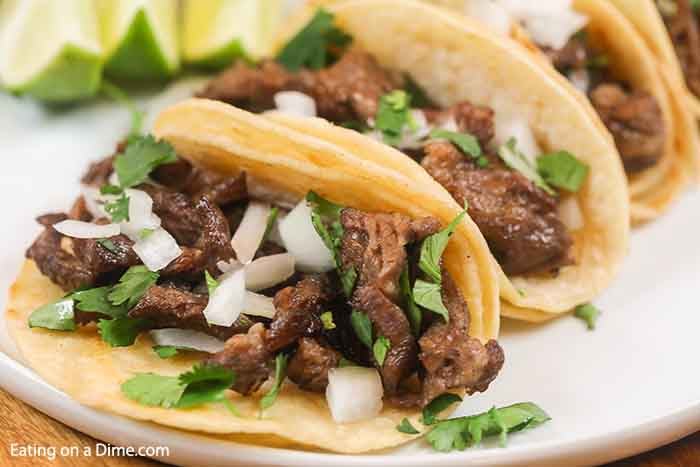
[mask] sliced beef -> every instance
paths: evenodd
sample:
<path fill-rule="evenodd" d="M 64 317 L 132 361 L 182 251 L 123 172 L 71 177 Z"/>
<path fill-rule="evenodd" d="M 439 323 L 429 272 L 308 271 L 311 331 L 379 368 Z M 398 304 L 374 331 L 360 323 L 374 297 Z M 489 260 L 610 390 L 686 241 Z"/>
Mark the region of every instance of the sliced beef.
<path fill-rule="evenodd" d="M 108 179 L 113 171 L 113 163 L 116 155 L 112 155 L 90 164 L 88 169 L 81 179 L 83 184 L 95 187 L 100 187 L 108 183 Z"/>
<path fill-rule="evenodd" d="M 570 263 L 569 251 L 572 244 L 572 240 L 565 226 L 558 218 L 556 198 L 550 196 L 521 174 L 506 168 L 494 160 L 484 169 L 477 167 L 472 160 L 463 156 L 452 144 L 445 142 L 432 142 L 425 146 L 426 155 L 421 164 L 430 175 L 450 192 L 460 205 L 468 204 L 468 213 L 478 226 L 488 243 L 491 250 L 506 274 L 513 275 L 554 269 Z"/>
<path fill-rule="evenodd" d="M 181 192 L 193 199 L 198 199 L 203 196 L 207 197 L 214 203 L 221 206 L 247 198 L 247 193 L 245 177 L 245 172 L 233 177 L 218 174 L 214 172 L 193 167 L 189 162 L 180 158 L 177 162 L 159 166 L 152 174 L 152 178 L 160 184 L 174 191 Z"/>
<path fill-rule="evenodd" d="M 700 27 L 697 14 L 691 0 L 675 0 L 676 8 L 675 14 L 669 15 L 665 15 L 664 18 L 667 28 L 683 70 L 688 87 L 696 96 L 700 96 Z"/>
<path fill-rule="evenodd" d="M 328 373 L 330 369 L 337 367 L 340 361 L 341 357 L 340 353 L 327 346 L 323 345 L 313 338 L 301 338 L 297 349 L 290 361 L 287 370 L 287 374 L 291 381 L 303 389 L 317 392 L 321 392 L 325 391 L 328 381 Z"/>
<path fill-rule="evenodd" d="M 85 199 L 83 196 L 79 196 L 76 200 L 68 213 L 68 218 L 75 220 L 86 222 L 90 222 L 93 218 L 92 214 L 88 211 Z"/>
<path fill-rule="evenodd" d="M 334 293 L 326 276 L 307 276 L 294 286 L 286 287 L 275 294 L 274 301 L 276 312 L 268 330 L 266 338 L 267 349 L 271 352 L 275 352 L 291 345 L 303 336 L 312 336 L 318 334 L 323 328 L 319 317 L 333 297 Z"/>
<path fill-rule="evenodd" d="M 417 368 L 417 347 L 415 339 L 412 334 L 410 324 L 403 310 L 389 299 L 376 285 L 368 284 L 355 290 L 352 300 L 353 308 L 367 315 L 373 326 L 376 337 L 382 336 L 388 339 L 390 343 L 390 348 L 386 355 L 384 363 L 379 368 L 385 390 L 388 395 L 397 393 L 401 381 L 412 373 Z"/>
<path fill-rule="evenodd" d="M 232 389 L 241 394 L 246 395 L 256 391 L 270 376 L 270 368 L 268 363 L 273 356 L 268 350 L 265 344 L 265 328 L 261 322 L 251 327 L 246 334 L 237 334 L 226 341 L 225 348 L 221 351 L 207 359 L 206 363 L 220 365 L 233 370 L 236 374 L 236 380 Z"/>
<path fill-rule="evenodd" d="M 177 241 L 179 245 L 189 246 L 193 246 L 199 237 L 202 229 L 202 223 L 201 216 L 190 197 L 182 193 L 170 190 L 164 187 L 148 184 L 141 184 L 137 188 L 146 192 L 153 200 L 153 212 L 161 219 L 162 227 L 170 233 Z"/>
<path fill-rule="evenodd" d="M 341 214 L 341 223 L 344 229 L 341 247 L 341 258 L 344 269 L 354 267 L 359 277 L 358 286 L 373 285 L 396 304 L 398 301 L 399 289 L 398 282 L 407 260 L 406 245 L 420 240 L 440 229 L 440 222 L 432 217 L 414 220 L 399 214 L 367 213 L 353 209 L 344 209 Z"/>
<path fill-rule="evenodd" d="M 422 395 L 422 406 L 428 403 L 436 397 L 451 390 L 465 390 L 470 394 L 480 391 L 485 391 L 498 374 L 504 363 L 504 354 L 498 343 L 491 339 L 485 346 L 477 339 L 468 336 L 469 319 L 467 305 L 450 276 L 443 269 L 442 294 L 443 302 L 449 313 L 449 322 L 445 322 L 441 319 L 433 323 L 419 340 L 420 352 L 419 358 L 425 371 Z"/>
<path fill-rule="evenodd" d="M 231 234 L 228 222 L 225 216 L 219 207 L 214 204 L 206 197 L 200 197 L 196 203 L 195 208 L 200 220 L 201 232 L 194 246 L 202 251 L 206 260 L 205 266 L 210 273 L 214 274 L 218 269 L 216 265 L 219 261 L 229 261 L 235 257 L 235 253 L 231 244 Z"/>
<path fill-rule="evenodd" d="M 73 246 L 73 250 L 80 261 L 95 274 L 101 274 L 116 271 L 120 271 L 125 270 L 130 267 L 141 263 L 141 261 L 132 248 L 134 243 L 124 235 L 118 235 L 106 239 L 110 242 L 108 248 L 105 243 L 97 239 L 72 239 Z"/>
<path fill-rule="evenodd" d="M 636 172 L 654 165 L 662 156 L 665 148 L 666 138 L 666 131 L 661 110 L 656 99 L 649 93 L 642 91 L 627 92 L 620 84 L 600 84 L 590 94 L 591 100 L 600 117 L 612 134 L 627 172 Z"/>
<path fill-rule="evenodd" d="M 423 110 L 427 120 L 431 124 L 440 126 L 446 124 L 449 120 L 454 120 L 459 131 L 469 133 L 475 136 L 483 148 L 493 139 L 495 130 L 494 123 L 494 112 L 491 108 L 487 107 L 476 106 L 468 102 L 464 101 L 456 104 L 446 109 L 427 109 Z"/>
<path fill-rule="evenodd" d="M 593 52 L 588 46 L 585 35 L 575 35 L 560 49 L 554 49 L 547 47 L 540 47 L 557 70 L 567 75 L 569 71 L 583 69 L 587 67 L 593 57 Z"/>
<path fill-rule="evenodd" d="M 176 328 L 200 331 L 223 340 L 227 339 L 236 334 L 245 333 L 252 324 L 250 320 L 245 319 L 239 320 L 230 327 L 217 326 L 208 324 L 203 312 L 208 302 L 208 297 L 170 286 L 151 286 L 134 308 L 129 311 L 129 316 L 133 318 L 143 318 L 148 319 L 153 329 L 166 328 Z"/>

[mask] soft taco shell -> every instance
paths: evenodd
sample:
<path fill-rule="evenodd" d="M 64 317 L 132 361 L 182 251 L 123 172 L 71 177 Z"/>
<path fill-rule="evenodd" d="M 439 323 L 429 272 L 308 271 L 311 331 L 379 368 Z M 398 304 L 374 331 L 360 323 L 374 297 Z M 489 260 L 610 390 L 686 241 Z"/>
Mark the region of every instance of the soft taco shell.
<path fill-rule="evenodd" d="M 567 149 L 590 166 L 591 175 L 576 197 L 585 219 L 584 228 L 573 233 L 577 265 L 562 268 L 558 275 L 508 277 L 499 269 L 503 315 L 531 321 L 540 321 L 554 317 L 594 298 L 611 283 L 627 250 L 629 227 L 629 206 L 625 175 L 612 139 L 583 95 L 572 92 L 566 80 L 550 67 L 540 66 L 530 53 L 514 42 L 501 39 L 469 19 L 426 4 L 412 1 L 372 0 L 329 1 L 324 7 L 334 14 L 339 27 L 351 34 L 357 47 L 372 54 L 384 67 L 407 73 L 439 104 L 445 106 L 464 100 L 494 108 L 496 114 L 517 115 L 528 121 L 544 151 Z M 302 119 L 271 112 L 267 117 L 304 133 L 330 141 L 368 161 L 388 167 L 401 174 L 408 183 L 418 181 L 425 186 L 434 186 L 435 182 L 419 165 L 397 150 L 355 132 L 331 124 L 321 119 Z M 310 9 L 293 23 L 297 27 L 306 23 L 314 10 Z M 284 37 L 288 37 L 296 31 L 292 26 Z"/>
<path fill-rule="evenodd" d="M 93 325 L 65 333 L 28 328 L 27 319 L 33 310 L 65 294 L 40 273 L 33 262 L 27 261 L 10 292 L 10 301 L 6 316 L 9 330 L 27 362 L 49 383 L 86 405 L 118 414 L 182 429 L 226 436 L 230 439 L 269 445 L 282 443 L 347 453 L 364 452 L 398 445 L 415 438 L 397 431 L 396 427 L 405 416 L 419 427 L 419 412 L 388 407 L 375 419 L 349 424 L 337 424 L 332 420 L 324 396 L 300 390 L 290 383 L 285 384 L 275 404 L 258 419 L 258 397 L 241 397 L 230 391 L 229 397 L 244 416 L 236 418 L 220 403 L 187 410 L 163 409 L 140 405 L 121 394 L 120 385 L 136 373 L 149 372 L 165 375 L 177 375 L 202 359 L 184 355 L 162 361 L 151 349 L 152 343 L 147 335 L 140 336 L 134 346 L 114 349 L 103 343 Z M 259 181 L 301 197 L 313 190 L 337 203 L 372 211 L 399 212 L 414 217 L 433 215 L 446 225 L 462 211 L 459 206 L 429 185 L 410 184 L 390 170 L 352 156 L 333 146 L 295 132 L 265 119 L 219 102 L 192 99 L 166 110 L 155 122 L 155 134 L 173 144 L 179 154 L 196 164 L 229 175 L 244 170 Z M 486 245 L 474 224 L 467 219 L 456 230 L 444 255 L 444 263 L 468 303 L 471 321 L 470 335 L 485 341 L 497 337 L 499 325 L 498 279 Z"/>
<path fill-rule="evenodd" d="M 655 97 L 660 106 L 667 131 L 667 141 L 664 155 L 656 165 L 630 177 L 629 186 L 631 205 L 630 213 L 633 224 L 639 224 L 655 219 L 666 211 L 683 190 L 696 167 L 700 147 L 696 128 L 692 121 L 692 115 L 682 103 L 686 94 L 674 77 L 680 68 L 662 23 L 653 25 L 650 30 L 643 30 L 642 24 L 650 25 L 650 20 L 641 21 L 641 17 L 648 18 L 652 12 L 660 22 L 656 9 L 650 0 L 573 0 L 574 9 L 590 18 L 586 29 L 591 42 L 610 57 L 611 68 L 615 77 L 631 84 L 634 88 L 647 91 Z M 664 70 L 648 46 L 649 42 L 635 28 L 635 20 L 639 21 L 638 30 L 652 38 L 658 37 L 656 31 L 660 25 L 667 44 L 659 44 L 659 51 L 666 58 L 667 46 L 671 47 L 673 64 L 669 62 L 671 71 Z M 511 29 L 511 37 L 533 52 L 538 59 L 547 66 L 552 66 L 522 28 L 515 24 Z M 463 13 L 465 0 L 423 0 L 429 3 L 437 4 Z M 616 4 L 622 9 L 634 11 L 629 20 L 612 5 Z M 587 101 L 575 88 L 567 83 L 567 88 Z"/>

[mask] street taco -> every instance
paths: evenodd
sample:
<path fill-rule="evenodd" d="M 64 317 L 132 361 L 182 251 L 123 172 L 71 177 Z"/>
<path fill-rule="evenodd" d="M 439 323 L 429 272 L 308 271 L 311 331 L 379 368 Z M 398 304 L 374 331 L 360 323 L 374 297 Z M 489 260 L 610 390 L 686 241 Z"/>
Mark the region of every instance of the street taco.
<path fill-rule="evenodd" d="M 82 179 L 82 195 L 68 212 L 42 215 L 38 220 L 45 228 L 27 251 L 27 261 L 11 290 L 6 318 L 10 332 L 27 363 L 51 384 L 86 405 L 129 417 L 248 442 L 354 453 L 390 447 L 415 439 L 416 428 L 436 422 L 418 414 L 434 400 L 443 400 L 432 417 L 464 395 L 486 390 L 503 365 L 503 352 L 496 341 L 499 325 L 498 279 L 488 249 L 476 226 L 438 185 L 409 184 L 388 169 L 258 116 L 215 101 L 189 100 L 164 111 L 155 122 L 154 136 L 137 136 L 120 145 L 115 155 L 93 164 Z M 519 417 L 512 429 L 529 426 L 533 415 L 517 406 Z"/>
<path fill-rule="evenodd" d="M 652 220 L 665 212 L 686 186 L 696 170 L 699 150 L 697 129 L 687 105 L 684 91 L 677 78 L 679 65 L 652 1 L 620 0 L 556 0 L 544 2 L 522 2 L 514 0 L 431 0 L 431 2 L 462 11 L 521 42 L 553 66 L 590 100 L 600 117 L 614 138 L 629 180 L 632 222 L 636 224 Z M 679 13 L 666 21 L 678 32 L 671 35 L 678 39 L 688 76 L 692 76 L 693 63 L 692 47 L 687 44 L 686 26 L 697 29 L 696 19 L 687 0 L 676 4 L 672 1 L 658 2 Z"/>
<path fill-rule="evenodd" d="M 551 318 L 595 298 L 612 280 L 627 249 L 629 207 L 624 173 L 614 145 L 589 104 L 562 85 L 563 79 L 554 71 L 535 62 L 531 54 L 513 42 L 502 39 L 471 21 L 424 3 L 358 0 L 329 3 L 324 10 L 310 9 L 290 24 L 290 32 L 281 40 L 277 57 L 254 66 L 238 63 L 213 80 L 199 96 L 224 101 L 251 111 L 265 112 L 266 118 L 332 143 L 369 161 L 392 169 L 409 184 L 431 185 L 437 180 L 469 214 L 484 235 L 498 264 L 504 315 L 534 321 Z"/>

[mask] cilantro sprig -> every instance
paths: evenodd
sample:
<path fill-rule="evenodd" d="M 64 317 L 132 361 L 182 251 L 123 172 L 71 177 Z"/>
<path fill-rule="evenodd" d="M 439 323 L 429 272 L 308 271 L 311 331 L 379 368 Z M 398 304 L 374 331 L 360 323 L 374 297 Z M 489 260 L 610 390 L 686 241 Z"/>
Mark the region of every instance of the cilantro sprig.
<path fill-rule="evenodd" d="M 375 360 L 379 366 L 383 365 L 389 350 L 391 349 L 391 344 L 388 338 L 383 336 L 379 336 L 375 342 L 372 348 L 373 353 Z"/>
<path fill-rule="evenodd" d="M 600 314 L 600 310 L 596 307 L 589 303 L 581 305 L 577 306 L 574 311 L 574 316 L 582 320 L 586 323 L 588 330 L 595 330 L 596 322 Z"/>
<path fill-rule="evenodd" d="M 372 325 L 368 316 L 364 313 L 357 310 L 353 310 L 350 317 L 351 326 L 358 338 L 367 348 L 372 349 L 373 344 L 372 333 Z"/>
<path fill-rule="evenodd" d="M 164 141 L 156 141 L 152 135 L 140 136 L 131 138 L 125 150 L 114 159 L 114 168 L 118 177 L 120 188 L 129 188 L 139 184 L 145 181 L 150 173 L 157 167 L 161 165 L 176 162 L 177 158 L 174 148 L 168 143 Z"/>
<path fill-rule="evenodd" d="M 115 305 L 121 305 L 126 303 L 128 309 L 133 308 L 151 286 L 155 285 L 159 277 L 159 273 L 148 270 L 147 266 L 139 265 L 130 267 L 127 271 L 119 280 L 118 284 L 113 287 L 109 293 L 108 298 L 111 303 Z"/>
<path fill-rule="evenodd" d="M 382 134 L 385 143 L 393 146 L 397 146 L 401 140 L 402 135 L 405 127 L 413 123 L 410 112 L 411 97 L 405 90 L 395 90 L 380 97 L 380 99 L 375 121 L 375 126 Z"/>
<path fill-rule="evenodd" d="M 266 410 L 274 404 L 278 396 L 282 384 L 286 376 L 286 371 L 288 360 L 288 355 L 281 353 L 275 357 L 275 374 L 273 384 L 269 391 L 264 395 L 260 401 L 260 406 L 261 410 Z"/>

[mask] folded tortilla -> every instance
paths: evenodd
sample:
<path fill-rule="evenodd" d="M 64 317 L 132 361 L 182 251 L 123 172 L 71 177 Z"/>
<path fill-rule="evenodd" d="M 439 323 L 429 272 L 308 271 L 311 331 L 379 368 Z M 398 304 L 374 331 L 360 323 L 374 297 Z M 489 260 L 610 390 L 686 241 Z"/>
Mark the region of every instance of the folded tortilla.
<path fill-rule="evenodd" d="M 611 283 L 627 250 L 629 227 L 629 208 L 626 178 L 612 139 L 590 104 L 582 95 L 572 92 L 568 82 L 550 67 L 544 67 L 527 51 L 513 41 L 504 40 L 471 20 L 424 3 L 386 0 L 325 1 L 325 7 L 334 14 L 336 24 L 351 35 L 358 48 L 373 55 L 383 67 L 409 74 L 435 102 L 445 107 L 463 100 L 493 108 L 497 113 L 520 116 L 528 123 L 544 151 L 568 150 L 591 167 L 588 180 L 576 196 L 584 218 L 584 226 L 573 233 L 576 264 L 561 268 L 557 275 L 531 275 L 508 277 L 498 266 L 503 315 L 530 321 L 541 321 L 552 318 L 594 298 Z M 278 113 L 267 113 L 268 118 L 301 132 L 329 141 L 369 161 L 395 170 L 409 183 L 419 182 L 427 187 L 435 183 L 423 168 L 401 152 L 356 132 L 329 123 L 321 119 L 304 119 Z M 315 11 L 311 8 L 298 17 L 279 41 L 282 45 Z"/>
<path fill-rule="evenodd" d="M 243 416 L 235 417 L 221 404 L 211 404 L 191 409 L 168 409 L 144 406 L 124 397 L 119 386 L 136 373 L 149 372 L 164 375 L 176 375 L 192 367 L 199 359 L 186 354 L 162 361 L 153 351 L 151 339 L 143 333 L 131 347 L 111 348 L 100 339 L 94 324 L 66 333 L 28 327 L 27 320 L 33 310 L 62 296 L 64 292 L 40 273 L 32 261 L 27 261 L 10 292 L 10 301 L 6 316 L 8 327 L 24 358 L 46 381 L 85 405 L 141 420 L 146 420 L 181 429 L 225 436 L 229 439 L 261 444 L 316 448 L 347 453 L 355 453 L 390 447 L 409 441 L 415 437 L 398 432 L 396 427 L 405 416 L 416 426 L 420 426 L 419 411 L 388 406 L 374 419 L 348 424 L 338 424 L 333 421 L 324 396 L 299 389 L 291 383 L 285 383 L 276 403 L 259 418 L 259 397 L 228 394 Z M 463 211 L 437 183 L 427 184 L 408 183 L 393 171 L 352 154 L 336 146 L 302 134 L 266 119 L 219 102 L 191 99 L 166 110 L 155 121 L 155 135 L 170 142 L 181 156 L 196 165 L 228 175 L 235 175 L 242 171 L 268 187 L 302 198 L 310 189 L 336 203 L 369 211 L 402 213 L 410 217 L 434 216 L 446 225 Z M 457 228 L 443 257 L 444 264 L 467 302 L 470 315 L 470 335 L 485 341 L 497 337 L 499 328 L 499 306 L 497 273 L 486 244 L 475 225 L 467 218 Z"/>
<path fill-rule="evenodd" d="M 700 145 L 697 128 L 687 104 L 687 94 L 677 78 L 680 72 L 680 66 L 661 19 L 651 0 L 573 0 L 573 8 L 588 17 L 587 33 L 592 43 L 610 58 L 610 66 L 615 76 L 631 84 L 634 88 L 646 91 L 655 97 L 660 106 L 667 131 L 666 147 L 660 161 L 652 167 L 629 177 L 629 190 L 631 202 L 631 219 L 634 225 L 653 220 L 665 212 L 684 190 L 697 168 Z M 548 66 L 552 66 L 531 40 L 524 29 L 515 23 L 510 31 L 510 36 L 530 50 Z M 465 4 L 485 0 L 423 0 L 461 12 L 465 12 Z M 692 105 L 700 116 L 700 101 L 693 96 Z M 567 85 L 571 92 L 581 95 L 574 87 Z M 656 57 L 662 58 L 661 67 Z"/>

